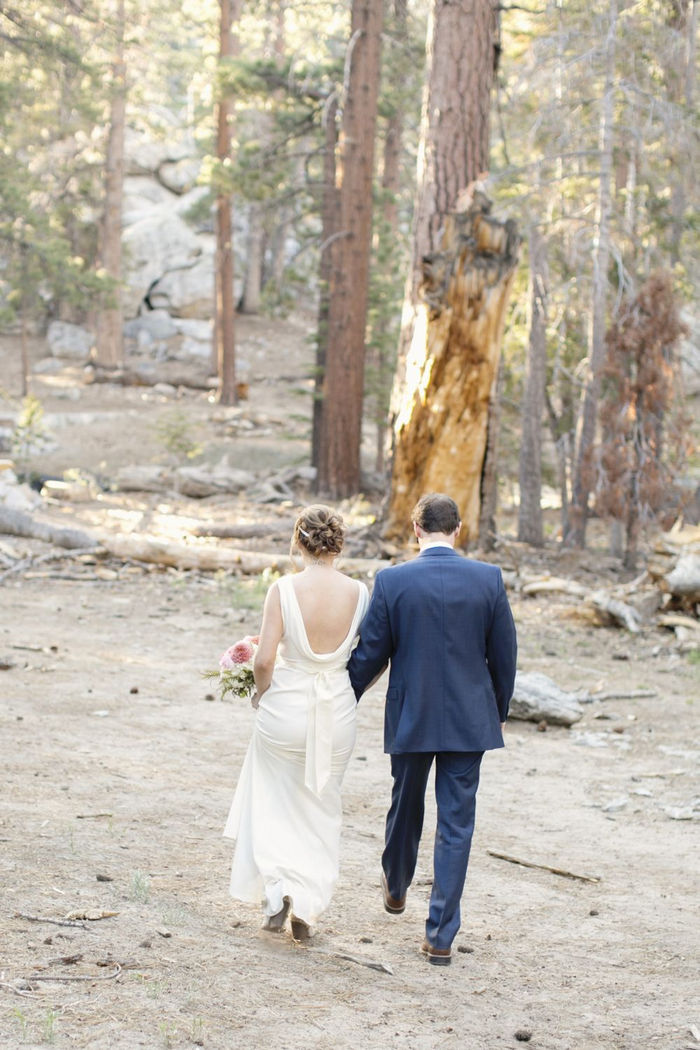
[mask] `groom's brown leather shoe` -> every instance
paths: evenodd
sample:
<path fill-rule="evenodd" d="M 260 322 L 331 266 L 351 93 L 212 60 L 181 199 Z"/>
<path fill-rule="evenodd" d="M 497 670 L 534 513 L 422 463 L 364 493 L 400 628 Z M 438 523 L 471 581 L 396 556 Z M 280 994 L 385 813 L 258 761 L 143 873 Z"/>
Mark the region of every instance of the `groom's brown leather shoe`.
<path fill-rule="evenodd" d="M 451 964 L 451 959 L 452 953 L 451 948 L 441 949 L 434 946 L 425 938 L 421 946 L 421 952 L 427 956 L 430 963 L 434 965 L 447 966 Z"/>
<path fill-rule="evenodd" d="M 385 910 L 390 913 L 395 914 L 401 914 L 405 909 L 405 897 L 402 899 L 397 899 L 392 897 L 389 891 L 385 874 L 382 871 L 381 881 L 384 903 Z"/>

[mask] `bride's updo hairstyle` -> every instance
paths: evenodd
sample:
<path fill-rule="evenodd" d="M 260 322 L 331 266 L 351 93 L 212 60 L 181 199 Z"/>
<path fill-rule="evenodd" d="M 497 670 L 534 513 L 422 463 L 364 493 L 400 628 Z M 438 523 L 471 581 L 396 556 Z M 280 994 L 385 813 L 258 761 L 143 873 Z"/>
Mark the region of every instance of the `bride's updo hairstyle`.
<path fill-rule="evenodd" d="M 327 554 L 340 555 L 343 546 L 345 529 L 342 517 L 328 506 L 321 504 L 315 504 L 305 508 L 298 517 L 294 527 L 290 550 L 292 554 L 296 550 L 304 552 L 314 559 Z"/>

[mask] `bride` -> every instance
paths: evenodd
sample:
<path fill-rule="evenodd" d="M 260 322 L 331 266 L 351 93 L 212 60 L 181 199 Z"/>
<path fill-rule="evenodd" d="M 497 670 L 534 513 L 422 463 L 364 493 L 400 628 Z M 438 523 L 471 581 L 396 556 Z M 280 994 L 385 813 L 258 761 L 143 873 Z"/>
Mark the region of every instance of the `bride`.
<path fill-rule="evenodd" d="M 325 505 L 310 505 L 299 515 L 294 528 L 290 553 L 299 552 L 304 568 L 299 574 L 280 578 L 270 587 L 265 600 L 259 644 L 254 663 L 256 721 L 224 833 L 236 841 L 230 884 L 231 896 L 244 901 L 263 902 L 265 931 L 281 932 L 289 914 L 293 938 L 304 942 L 311 936 L 315 922 L 329 904 L 338 876 L 341 817 L 341 782 L 355 742 L 356 700 L 345 668 L 369 600 L 366 587 L 335 569 L 334 563 L 342 549 L 345 530 L 341 516 Z"/>

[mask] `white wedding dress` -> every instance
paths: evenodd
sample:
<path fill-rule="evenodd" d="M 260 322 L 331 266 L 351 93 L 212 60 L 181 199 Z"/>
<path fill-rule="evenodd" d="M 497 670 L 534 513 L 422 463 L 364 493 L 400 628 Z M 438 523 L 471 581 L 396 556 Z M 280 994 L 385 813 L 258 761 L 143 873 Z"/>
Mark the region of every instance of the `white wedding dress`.
<path fill-rule="evenodd" d="M 341 818 L 341 782 L 355 742 L 356 702 L 346 667 L 368 604 L 368 589 L 359 581 L 356 610 L 346 637 L 333 653 L 316 654 L 310 647 L 293 584 L 292 575 L 278 580 L 283 630 L 270 686 L 261 699 L 250 743 L 223 835 L 236 840 L 230 886 L 231 896 L 247 902 L 262 902 L 266 916 L 281 911 L 284 896 L 290 898 L 292 914 L 312 926 L 329 904 L 338 877 Z"/>

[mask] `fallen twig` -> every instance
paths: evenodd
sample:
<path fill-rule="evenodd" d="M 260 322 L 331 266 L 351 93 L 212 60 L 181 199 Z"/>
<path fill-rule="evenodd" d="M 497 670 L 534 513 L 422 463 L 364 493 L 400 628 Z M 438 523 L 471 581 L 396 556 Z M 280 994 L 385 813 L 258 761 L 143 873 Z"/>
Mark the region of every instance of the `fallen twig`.
<path fill-rule="evenodd" d="M 394 970 L 387 964 L 366 959 L 347 953 L 332 951 L 320 948 L 313 948 L 314 954 L 322 954 L 330 957 L 352 962 L 393 976 Z"/>
<path fill-rule="evenodd" d="M 112 973 L 106 974 L 65 975 L 40 975 L 34 974 L 27 978 L 28 981 L 47 981 L 70 982 L 106 980 L 110 980 L 116 978 L 122 972 L 122 968 L 120 964 L 116 964 L 115 969 Z"/>
<path fill-rule="evenodd" d="M 531 868 L 545 870 L 560 876 L 591 883 L 597 883 L 601 881 L 600 877 L 577 874 L 567 870 L 554 867 L 549 865 L 532 862 L 514 857 L 510 855 L 491 850 L 486 850 L 487 854 L 496 858 L 504 860 L 514 864 Z"/>
<path fill-rule="evenodd" d="M 24 558 L 17 562 L 0 575 L 0 583 L 13 574 L 25 571 L 37 565 L 54 560 L 67 559 L 65 558 L 73 559 L 88 554 L 95 555 L 95 546 L 78 548 L 55 550 L 43 555 Z"/>
<path fill-rule="evenodd" d="M 637 699 L 654 697 L 658 695 L 657 691 L 653 690 L 634 690 L 636 691 L 622 692 L 614 691 L 596 694 L 592 694 L 592 699 L 597 700 L 624 699 Z"/>
<path fill-rule="evenodd" d="M 16 912 L 15 917 L 24 919 L 31 922 L 43 923 L 47 923 L 59 926 L 73 927 L 77 927 L 88 930 L 89 928 L 84 922 L 72 919 L 56 919 L 48 917 L 37 916 L 26 913 Z"/>
<path fill-rule="evenodd" d="M 7 989 L 22 997 L 33 999 L 39 998 L 36 994 L 30 990 L 18 988 L 10 982 L 0 981 L 0 987 Z"/>

